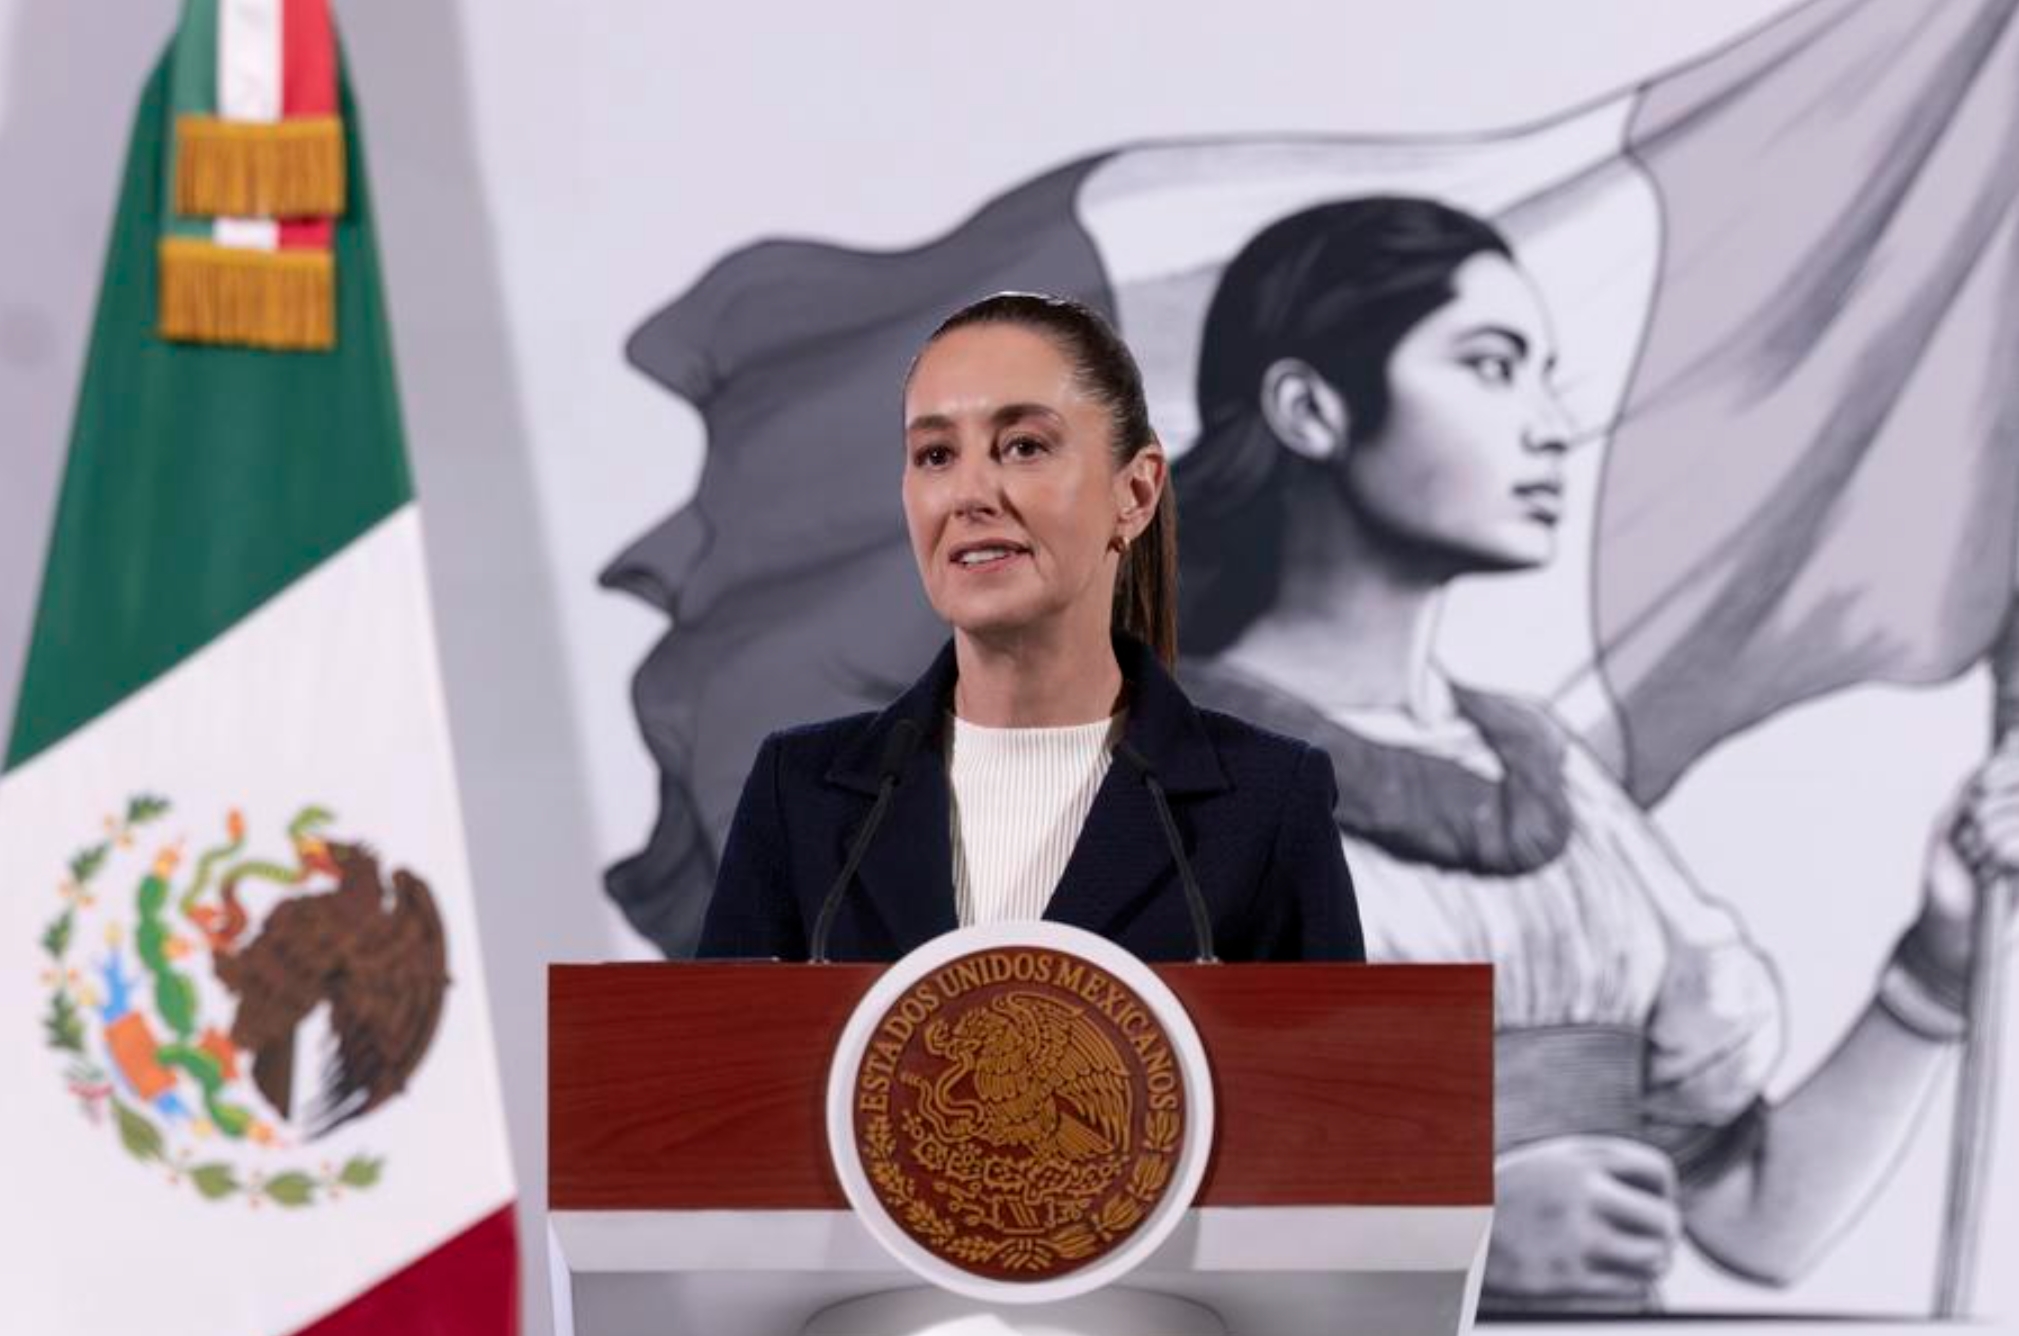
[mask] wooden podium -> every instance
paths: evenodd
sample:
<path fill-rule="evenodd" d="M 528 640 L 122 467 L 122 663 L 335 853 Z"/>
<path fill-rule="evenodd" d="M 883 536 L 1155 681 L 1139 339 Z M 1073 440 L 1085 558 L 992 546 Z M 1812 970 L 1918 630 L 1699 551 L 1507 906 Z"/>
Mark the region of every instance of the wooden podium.
<path fill-rule="evenodd" d="M 884 968 L 872 965 L 672 963 L 554 966 L 549 970 L 549 1247 L 559 1336 L 794 1336 L 815 1313 L 856 1296 L 919 1285 L 855 1220 L 830 1163 L 823 1112 L 830 1055 L 852 1010 Z M 1471 1325 L 1492 1215 L 1492 993 L 1488 966 L 1157 965 L 1195 1024 L 1212 1063 L 1217 1126 L 1207 1176 L 1181 1227 L 1123 1284 L 1203 1302 L 1243 1336 L 1319 1333 L 1445 1334 Z"/>

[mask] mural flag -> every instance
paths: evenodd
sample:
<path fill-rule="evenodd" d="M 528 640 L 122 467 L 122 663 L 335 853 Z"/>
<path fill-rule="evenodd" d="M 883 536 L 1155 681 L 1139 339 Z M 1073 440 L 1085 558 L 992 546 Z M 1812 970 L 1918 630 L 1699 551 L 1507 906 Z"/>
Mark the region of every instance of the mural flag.
<path fill-rule="evenodd" d="M 1599 665 L 1617 713 L 1618 736 L 1598 738 L 1636 799 L 1655 802 L 1708 747 L 1784 708 L 1855 683 L 1943 681 L 1978 662 L 1994 643 L 2011 603 L 2019 491 L 2019 403 L 2011 380 L 2019 349 L 2019 45 L 2010 2 L 1909 7 L 1869 4 L 1819 10 L 1783 40 L 1763 41 L 1648 90 L 1634 114 L 1631 150 L 1658 189 L 1662 213 L 1657 305 L 1605 465 L 1594 564 Z"/>
<path fill-rule="evenodd" d="M 0 1132 L 11 1153 L 0 1250 L 18 1259 L 9 1313 L 21 1330 L 332 1336 L 391 1330 L 495 1336 L 518 1325 L 514 1193 L 425 577 L 421 532 L 405 453 L 355 112 L 334 63 L 326 67 L 342 194 L 320 196 L 335 318 L 320 350 L 273 351 L 275 339 L 167 340 L 157 319 L 176 221 L 175 146 L 188 127 L 180 100 L 192 39 L 232 54 L 219 29 L 253 34 L 290 69 L 301 26 L 328 22 L 320 4 L 190 4 L 178 42 L 142 91 L 0 796 L 0 1011 L 8 1016 Z M 272 211 L 299 163 L 273 145 L 240 155 L 237 209 Z"/>

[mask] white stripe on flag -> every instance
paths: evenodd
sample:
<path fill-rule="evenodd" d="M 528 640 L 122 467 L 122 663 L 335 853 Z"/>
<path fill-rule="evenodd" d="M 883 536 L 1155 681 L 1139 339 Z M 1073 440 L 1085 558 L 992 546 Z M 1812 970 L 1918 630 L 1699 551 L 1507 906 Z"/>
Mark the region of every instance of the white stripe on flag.
<path fill-rule="evenodd" d="M 218 26 L 218 114 L 228 120 L 275 122 L 281 117 L 283 66 L 282 0 L 220 0 Z M 213 240 L 220 246 L 274 251 L 279 245 L 279 226 L 275 220 L 217 218 L 213 225 Z"/>
<path fill-rule="evenodd" d="M 220 0 L 218 30 L 218 112 L 223 119 L 272 122 L 280 119 L 282 74 L 281 0 Z"/>
<path fill-rule="evenodd" d="M 247 219 L 219 217 L 213 221 L 213 240 L 218 246 L 271 251 L 279 249 L 279 223 L 272 219 Z"/>

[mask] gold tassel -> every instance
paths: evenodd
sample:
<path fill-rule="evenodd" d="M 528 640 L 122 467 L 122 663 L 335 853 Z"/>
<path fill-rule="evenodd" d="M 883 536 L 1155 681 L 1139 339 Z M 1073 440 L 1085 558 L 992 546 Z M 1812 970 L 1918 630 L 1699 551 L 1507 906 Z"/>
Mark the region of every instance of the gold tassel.
<path fill-rule="evenodd" d="M 177 119 L 175 206 L 177 213 L 190 217 L 280 218 L 335 217 L 344 211 L 346 188 L 344 140 L 341 121 L 335 117 L 306 117 L 270 122 L 237 121 L 185 114 Z"/>
<path fill-rule="evenodd" d="M 335 346 L 334 256 L 323 250 L 267 251 L 226 247 L 194 238 L 168 237 L 159 244 L 159 334 L 165 340 L 295 351 L 324 351 Z"/>

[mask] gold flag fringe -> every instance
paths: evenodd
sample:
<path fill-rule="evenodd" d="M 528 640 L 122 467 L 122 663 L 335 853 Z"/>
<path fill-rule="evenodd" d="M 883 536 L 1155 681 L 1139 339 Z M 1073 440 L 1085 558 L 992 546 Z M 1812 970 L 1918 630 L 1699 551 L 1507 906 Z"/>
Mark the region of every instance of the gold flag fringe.
<path fill-rule="evenodd" d="M 226 247 L 195 238 L 169 237 L 159 242 L 159 334 L 165 340 L 295 351 L 325 351 L 335 346 L 334 256 L 323 250 L 267 251 Z"/>
<path fill-rule="evenodd" d="M 306 117 L 270 122 L 229 121 L 211 116 L 185 115 L 177 118 L 175 209 L 181 216 L 269 218 L 331 217 L 343 214 L 346 194 L 345 147 L 341 119 L 334 117 Z"/>

